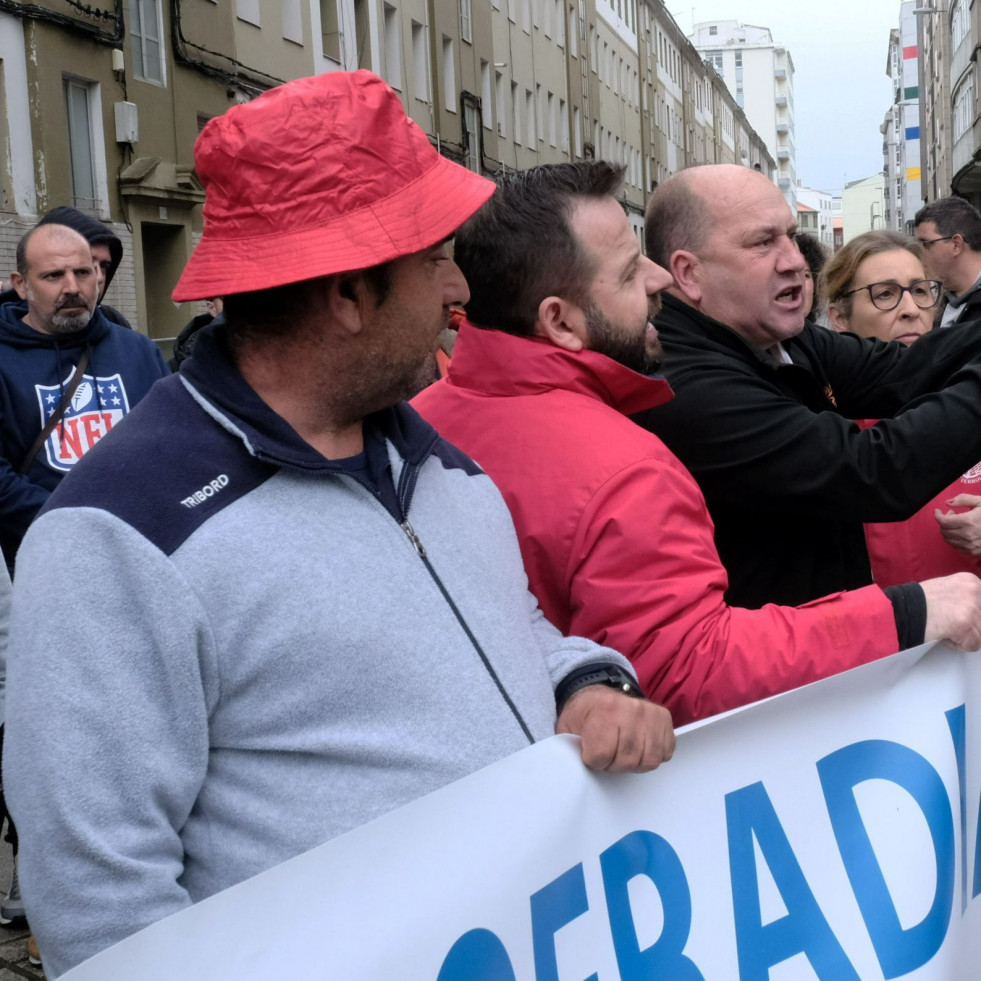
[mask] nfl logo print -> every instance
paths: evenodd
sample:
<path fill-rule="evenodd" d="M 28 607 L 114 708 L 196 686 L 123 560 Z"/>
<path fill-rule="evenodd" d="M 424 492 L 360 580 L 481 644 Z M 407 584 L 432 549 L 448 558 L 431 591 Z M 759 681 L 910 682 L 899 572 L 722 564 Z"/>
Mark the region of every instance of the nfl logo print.
<path fill-rule="evenodd" d="M 96 376 L 84 375 L 60 421 L 46 441 L 44 449 L 47 465 L 61 472 L 68 472 L 91 447 L 117 424 L 129 410 L 128 398 L 121 377 L 118 373 L 111 376 Z M 61 386 L 35 385 L 40 407 L 42 428 L 58 405 L 63 392 L 71 377 L 71 370 Z"/>

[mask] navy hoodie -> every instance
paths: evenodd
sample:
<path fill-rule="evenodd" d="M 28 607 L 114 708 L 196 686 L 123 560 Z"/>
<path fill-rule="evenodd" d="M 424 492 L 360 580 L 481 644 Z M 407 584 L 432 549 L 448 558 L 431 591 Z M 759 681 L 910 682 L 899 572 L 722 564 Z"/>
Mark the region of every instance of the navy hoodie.
<path fill-rule="evenodd" d="M 23 322 L 28 307 L 23 301 L 0 304 L 0 546 L 8 566 L 12 566 L 16 550 L 31 520 L 53 490 L 87 450 L 121 420 L 158 379 L 169 373 L 158 347 L 145 336 L 110 323 L 97 309 L 85 329 L 71 334 L 49 335 L 35 330 Z M 48 417 L 58 404 L 86 347 L 91 351 L 84 377 L 61 421 L 39 450 L 26 476 L 17 472 Z"/>

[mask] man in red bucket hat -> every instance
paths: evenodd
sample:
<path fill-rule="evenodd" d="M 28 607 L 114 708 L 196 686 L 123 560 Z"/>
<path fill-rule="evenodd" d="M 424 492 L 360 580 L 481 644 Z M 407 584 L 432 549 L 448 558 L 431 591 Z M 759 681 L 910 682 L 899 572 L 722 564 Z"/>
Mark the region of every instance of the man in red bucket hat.
<path fill-rule="evenodd" d="M 22 835 L 20 873 L 31 920 L 49 978 L 142 927 L 553 733 L 580 733 L 584 760 L 598 769 L 645 770 L 671 756 L 674 738 L 667 711 L 639 697 L 631 667 L 617 652 L 555 631 L 530 597 L 508 509 L 489 479 L 403 402 L 428 370 L 451 304 L 467 301 L 468 289 L 447 248 L 454 230 L 492 195 L 494 184 L 439 156 L 381 79 L 361 73 L 331 73 L 283 85 L 207 124 L 194 151 L 206 192 L 204 233 L 173 294 L 178 301 L 224 295 L 226 324 L 207 328 L 179 374 L 164 381 L 64 481 L 28 534 L 20 554 L 10 645 L 6 788 Z"/>

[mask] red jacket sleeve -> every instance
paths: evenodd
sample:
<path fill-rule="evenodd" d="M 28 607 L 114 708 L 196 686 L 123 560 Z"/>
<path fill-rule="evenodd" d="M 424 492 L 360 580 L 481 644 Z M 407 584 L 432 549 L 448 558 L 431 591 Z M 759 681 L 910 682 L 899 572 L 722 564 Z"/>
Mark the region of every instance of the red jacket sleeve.
<path fill-rule="evenodd" d="M 586 636 L 624 652 L 631 659 L 647 695 L 670 708 L 678 725 L 796 687 L 898 651 L 898 641 L 892 604 L 878 586 L 836 594 L 795 609 L 770 605 L 756 611 L 728 607 L 723 599 L 728 580 L 712 539 L 712 525 L 701 492 L 687 471 L 664 460 L 645 459 L 618 471 L 598 489 L 581 515 L 570 554 L 570 633 Z"/>

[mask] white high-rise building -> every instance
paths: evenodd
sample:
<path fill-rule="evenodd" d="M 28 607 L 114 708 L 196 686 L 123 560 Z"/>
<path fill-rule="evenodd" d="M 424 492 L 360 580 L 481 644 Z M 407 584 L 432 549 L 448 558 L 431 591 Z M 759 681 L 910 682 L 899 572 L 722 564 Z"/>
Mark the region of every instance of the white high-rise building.
<path fill-rule="evenodd" d="M 774 42 L 769 28 L 744 24 L 733 19 L 696 23 L 690 39 L 705 61 L 711 63 L 722 77 L 752 126 L 763 140 L 777 163 L 776 181 L 791 207 L 796 213 L 796 175 L 793 98 L 793 62 L 790 54 L 784 46 Z"/>

